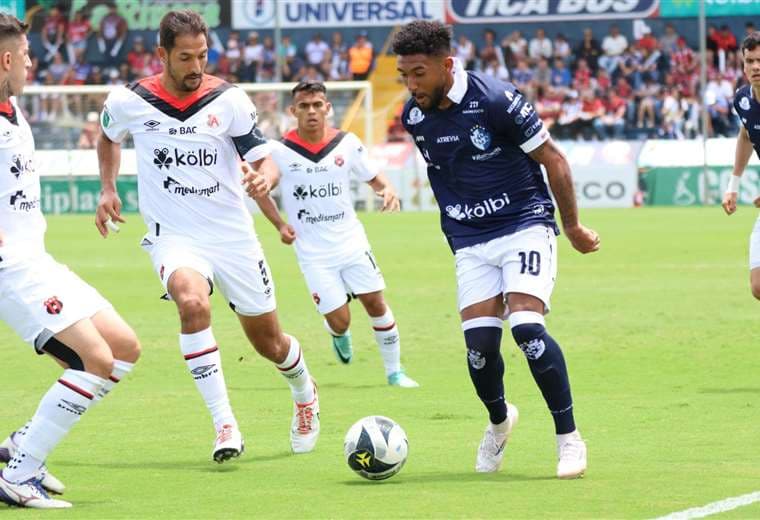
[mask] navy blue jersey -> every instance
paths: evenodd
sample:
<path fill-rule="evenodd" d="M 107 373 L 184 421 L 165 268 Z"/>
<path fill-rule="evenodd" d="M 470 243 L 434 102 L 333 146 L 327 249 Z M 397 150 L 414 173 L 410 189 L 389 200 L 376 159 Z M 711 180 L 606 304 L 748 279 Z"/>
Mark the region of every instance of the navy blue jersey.
<path fill-rule="evenodd" d="M 736 91 L 733 102 L 735 110 L 739 116 L 744 127 L 748 133 L 751 143 L 759 158 L 760 156 L 760 103 L 754 97 L 752 92 L 751 85 L 745 85 Z"/>
<path fill-rule="evenodd" d="M 457 64 L 454 74 L 454 84 L 447 96 L 455 103 L 446 110 L 433 109 L 424 113 L 412 98 L 405 104 L 402 119 L 405 129 L 410 133 L 426 161 L 429 180 L 441 211 L 441 227 L 453 251 L 497 238 L 539 224 L 549 225 L 559 235 L 554 216 L 554 206 L 539 165 L 528 154 L 546 141 L 550 136 L 536 112 L 514 85 L 480 73 L 466 72 Z"/>

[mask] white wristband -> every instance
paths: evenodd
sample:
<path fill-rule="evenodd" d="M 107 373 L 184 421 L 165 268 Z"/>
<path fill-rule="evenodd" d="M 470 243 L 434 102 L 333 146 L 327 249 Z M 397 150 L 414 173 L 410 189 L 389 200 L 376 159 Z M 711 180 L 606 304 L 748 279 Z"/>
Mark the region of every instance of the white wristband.
<path fill-rule="evenodd" d="M 731 193 L 738 193 L 741 180 L 741 177 L 732 174 L 730 177 L 726 191 L 726 192 Z"/>

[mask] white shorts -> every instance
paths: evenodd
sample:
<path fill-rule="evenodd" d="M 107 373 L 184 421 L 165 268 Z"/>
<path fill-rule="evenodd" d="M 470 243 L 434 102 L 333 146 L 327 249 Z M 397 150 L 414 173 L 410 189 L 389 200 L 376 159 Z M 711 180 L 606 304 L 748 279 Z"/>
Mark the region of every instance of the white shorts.
<path fill-rule="evenodd" d="M 45 254 L 21 264 L 0 270 L 0 318 L 11 326 L 24 341 L 32 345 L 38 352 L 51 337 L 81 320 L 89 318 L 101 311 L 112 308 L 111 304 L 94 289 L 64 265 L 56 262 L 50 254 Z"/>
<path fill-rule="evenodd" d="M 305 263 L 300 265 L 310 292 L 319 312 L 324 315 L 337 309 L 347 302 L 347 294 L 360 295 L 384 290 L 386 286 L 381 272 L 370 250 L 362 250 L 347 258 L 345 262 L 334 266 L 326 266 Z"/>
<path fill-rule="evenodd" d="M 205 244 L 174 236 L 156 236 L 149 234 L 144 237 L 141 245 L 150 255 L 153 266 L 165 289 L 172 274 L 179 268 L 189 268 L 198 272 L 209 281 L 211 293 L 215 285 L 228 302 L 233 311 L 243 316 L 255 316 L 274 311 L 276 307 L 274 285 L 269 268 L 260 245 L 256 239 L 245 240 L 231 244 Z"/>
<path fill-rule="evenodd" d="M 749 252 L 749 258 L 750 270 L 757 268 L 760 268 L 760 218 L 755 223 L 753 230 L 750 237 Z"/>
<path fill-rule="evenodd" d="M 537 297 L 545 304 L 544 312 L 548 314 L 550 307 L 550 298 L 554 287 L 557 271 L 557 242 L 555 232 L 549 227 L 538 225 L 476 245 L 460 249 L 455 254 L 459 310 L 501 294 L 516 293 L 524 293 Z"/>

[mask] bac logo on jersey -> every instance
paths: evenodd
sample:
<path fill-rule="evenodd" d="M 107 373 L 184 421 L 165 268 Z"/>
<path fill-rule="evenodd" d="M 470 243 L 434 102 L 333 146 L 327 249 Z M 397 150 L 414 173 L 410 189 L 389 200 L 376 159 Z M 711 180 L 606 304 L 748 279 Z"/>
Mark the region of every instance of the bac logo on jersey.
<path fill-rule="evenodd" d="M 482 151 L 486 151 L 490 147 L 491 141 L 491 137 L 488 131 L 483 127 L 479 125 L 475 125 L 470 131 L 470 137 L 471 141 L 474 146 Z"/>
<path fill-rule="evenodd" d="M 421 109 L 417 107 L 414 107 L 410 110 L 407 121 L 407 124 L 411 125 L 415 125 L 423 121 L 425 117 Z"/>
<path fill-rule="evenodd" d="M 44 301 L 44 305 L 47 313 L 53 315 L 57 315 L 61 313 L 63 306 L 62 302 L 55 296 L 54 296 Z"/>
<path fill-rule="evenodd" d="M 150 120 L 143 123 L 147 130 L 145 131 L 158 131 L 158 127 L 159 127 L 161 123 L 157 121 L 153 120 Z"/>
<path fill-rule="evenodd" d="M 336 166 L 341 167 L 343 166 L 345 162 L 342 156 L 340 155 L 336 155 L 335 158 L 334 162 Z"/>
<path fill-rule="evenodd" d="M 175 128 L 169 128 L 169 135 L 177 135 L 177 134 L 181 135 L 196 134 L 197 132 L 197 126 L 193 126 L 191 127 L 179 127 L 179 129 Z"/>
<path fill-rule="evenodd" d="M 742 97 L 739 103 L 739 106 L 741 109 L 746 111 L 750 109 L 750 101 L 748 97 Z"/>

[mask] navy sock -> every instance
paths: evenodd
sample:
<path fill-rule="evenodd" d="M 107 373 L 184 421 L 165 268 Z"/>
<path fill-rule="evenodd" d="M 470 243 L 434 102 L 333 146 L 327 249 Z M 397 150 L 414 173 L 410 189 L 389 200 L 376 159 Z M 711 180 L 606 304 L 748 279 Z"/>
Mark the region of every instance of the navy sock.
<path fill-rule="evenodd" d="M 570 433 L 576 429 L 574 421 L 572 399 L 567 368 L 561 349 L 557 342 L 549 335 L 544 326 L 543 316 L 535 312 L 519 311 L 509 315 L 513 338 L 526 356 L 530 369 L 536 383 L 541 391 L 554 420 L 556 434 L 563 434 Z"/>
<path fill-rule="evenodd" d="M 504 364 L 500 351 L 500 345 L 502 334 L 502 323 L 499 318 L 491 317 L 480 317 L 462 322 L 466 342 L 469 373 L 477 394 L 489 412 L 489 417 L 492 424 L 502 423 L 508 417 L 503 385 Z"/>

